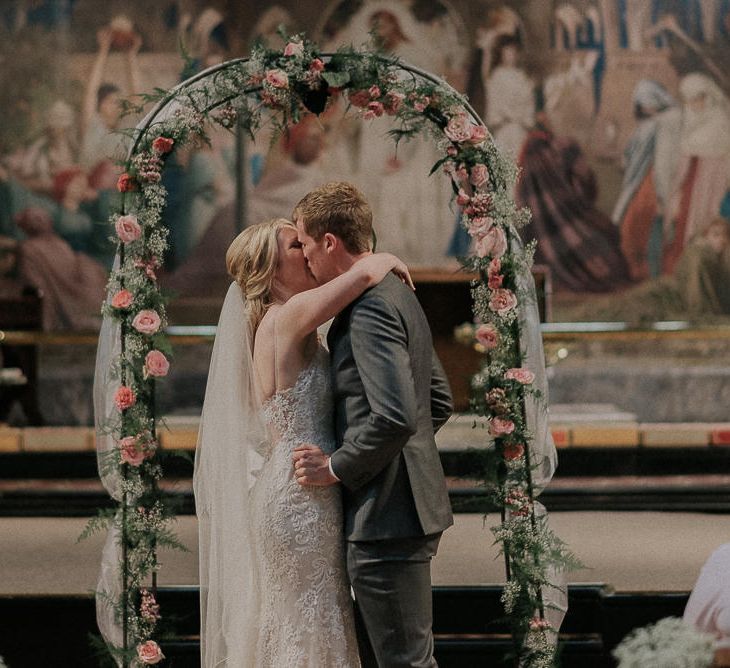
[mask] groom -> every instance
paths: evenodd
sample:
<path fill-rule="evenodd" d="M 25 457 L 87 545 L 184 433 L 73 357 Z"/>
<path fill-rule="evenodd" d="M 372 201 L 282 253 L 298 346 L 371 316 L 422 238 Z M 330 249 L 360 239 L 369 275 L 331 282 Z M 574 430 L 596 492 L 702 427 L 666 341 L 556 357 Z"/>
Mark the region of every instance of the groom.
<path fill-rule="evenodd" d="M 335 406 L 337 449 L 329 458 L 314 444 L 303 444 L 294 454 L 295 475 L 301 485 L 343 485 L 348 572 L 364 627 L 357 630 L 364 666 L 424 668 L 438 665 L 433 657 L 432 612 L 430 565 L 442 533 L 453 521 L 443 471 L 433 436 L 453 412 L 448 383 L 434 351 L 428 323 L 413 291 L 392 274 L 370 289 L 335 318 L 328 335 Z M 308 193 L 298 204 L 293 215 L 309 267 L 320 284 L 335 278 L 371 252 L 372 213 L 362 194 L 348 182 L 329 182 Z"/>

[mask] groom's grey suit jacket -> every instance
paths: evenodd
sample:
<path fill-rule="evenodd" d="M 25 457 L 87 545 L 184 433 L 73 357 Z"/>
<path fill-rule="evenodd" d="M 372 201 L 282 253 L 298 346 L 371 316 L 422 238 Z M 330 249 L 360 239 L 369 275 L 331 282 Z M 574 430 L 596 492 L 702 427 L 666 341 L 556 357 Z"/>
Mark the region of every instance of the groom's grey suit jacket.
<path fill-rule="evenodd" d="M 431 333 L 424 313 L 413 291 L 390 273 L 381 283 L 366 292 L 335 319 L 328 335 L 335 404 L 337 447 L 331 458 L 332 469 L 344 486 L 345 536 L 350 542 L 421 536 L 440 532 L 454 523 L 443 472 L 434 438 L 435 432 L 446 422 L 452 411 L 451 393 L 445 375 L 433 349 Z"/>

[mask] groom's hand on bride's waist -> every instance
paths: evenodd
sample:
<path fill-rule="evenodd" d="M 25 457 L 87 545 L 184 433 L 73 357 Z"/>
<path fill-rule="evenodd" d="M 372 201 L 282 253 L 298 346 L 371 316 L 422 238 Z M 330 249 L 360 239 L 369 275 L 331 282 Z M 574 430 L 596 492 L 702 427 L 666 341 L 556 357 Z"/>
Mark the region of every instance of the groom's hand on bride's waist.
<path fill-rule="evenodd" d="M 294 449 L 292 458 L 294 467 L 294 474 L 297 481 L 300 485 L 329 486 L 340 481 L 334 474 L 329 463 L 329 456 L 324 453 L 317 445 L 305 443 Z"/>

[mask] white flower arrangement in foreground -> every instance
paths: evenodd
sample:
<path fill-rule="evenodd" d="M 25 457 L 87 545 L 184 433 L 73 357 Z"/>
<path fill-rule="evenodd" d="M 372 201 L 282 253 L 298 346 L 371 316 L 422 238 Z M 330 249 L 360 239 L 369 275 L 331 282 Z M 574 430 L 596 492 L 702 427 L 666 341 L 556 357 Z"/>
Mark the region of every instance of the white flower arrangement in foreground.
<path fill-rule="evenodd" d="M 636 629 L 625 637 L 612 653 L 618 662 L 618 668 L 710 668 L 713 662 L 714 652 L 714 640 L 712 636 L 701 632 L 677 617 L 667 617 L 653 624 Z"/>

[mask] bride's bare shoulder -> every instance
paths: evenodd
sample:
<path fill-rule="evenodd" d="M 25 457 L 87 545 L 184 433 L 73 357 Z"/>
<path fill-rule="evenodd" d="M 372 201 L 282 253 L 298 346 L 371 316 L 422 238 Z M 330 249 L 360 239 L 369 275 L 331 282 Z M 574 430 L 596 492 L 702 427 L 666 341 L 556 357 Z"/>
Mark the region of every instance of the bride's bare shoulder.
<path fill-rule="evenodd" d="M 271 346 L 276 334 L 276 313 L 279 307 L 273 306 L 267 310 L 257 327 L 254 340 L 254 351 Z"/>

